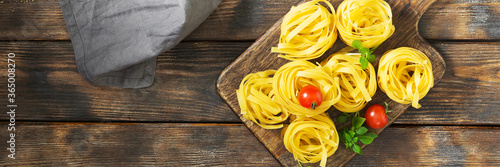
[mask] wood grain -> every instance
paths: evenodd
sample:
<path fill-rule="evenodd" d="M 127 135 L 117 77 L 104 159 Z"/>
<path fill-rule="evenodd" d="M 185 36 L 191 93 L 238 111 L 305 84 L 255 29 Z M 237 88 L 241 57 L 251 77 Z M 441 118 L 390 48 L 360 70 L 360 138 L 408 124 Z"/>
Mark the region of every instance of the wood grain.
<path fill-rule="evenodd" d="M 272 1 L 260 0 L 224 0 L 202 25 L 183 41 L 222 41 L 218 42 L 183 42 L 172 50 L 159 56 L 155 83 L 152 87 L 141 89 L 122 89 L 89 85 L 76 70 L 73 52 L 58 0 L 0 0 L 0 55 L 5 57 L 8 52 L 16 53 L 17 68 L 16 77 L 18 101 L 16 145 L 18 160 L 12 161 L 6 157 L 7 150 L 0 152 L 0 166 L 107 166 L 111 165 L 130 166 L 279 166 L 279 162 L 254 137 L 243 124 L 200 124 L 195 122 L 224 122 L 239 123 L 239 119 L 216 93 L 215 82 L 221 71 L 250 46 L 252 42 L 233 42 L 238 41 L 252 41 L 258 38 L 287 12 L 292 4 L 296 4 L 299 0 Z M 500 146 L 497 141 L 499 135 L 500 101 L 500 30 L 500 0 L 437 0 L 423 15 L 418 24 L 419 33 L 423 38 L 438 41 L 432 44 L 441 54 L 447 64 L 447 68 L 442 80 L 420 101 L 423 107 L 418 109 L 409 108 L 369 146 L 363 149 L 364 154 L 356 156 L 345 166 L 500 166 Z M 1 125 L 0 139 L 8 139 L 6 128 L 8 117 L 0 117 Z M 0 61 L 0 84 L 6 84 L 6 61 Z M 24 123 L 23 121 L 70 121 L 73 123 Z M 139 123 L 78 123 L 82 121 L 103 122 L 143 122 Z M 66 40 L 62 41 L 19 41 L 15 40 Z M 150 122 L 185 122 L 181 123 L 145 123 Z M 480 125 L 476 126 L 446 126 L 442 125 Z M 0 94 L 7 94 L 6 89 L 0 89 Z M 4 106 L 8 103 L 1 99 L 0 106 Z"/>
<path fill-rule="evenodd" d="M 395 121 L 398 123 L 431 124 L 478 125 L 500 125 L 500 115 L 499 111 L 500 107 L 500 43 L 497 42 L 493 43 L 439 43 L 433 44 L 442 55 L 447 65 L 447 69 L 440 83 L 430 90 L 429 94 L 423 99 L 420 102 L 423 107 L 419 109 L 408 108 L 408 111 Z"/>
<path fill-rule="evenodd" d="M 20 119 L 29 120 L 74 121 L 158 121 L 181 122 L 240 122 L 224 101 L 218 95 L 215 88 L 215 83 L 221 71 L 251 43 L 182 43 L 172 50 L 159 56 L 157 60 L 156 78 L 152 86 L 142 89 L 125 89 L 110 87 L 94 86 L 85 81 L 77 70 L 72 46 L 69 41 L 51 42 L 23 42 L 0 42 L 0 50 L 5 52 L 5 56 L 9 53 L 17 53 L 15 58 L 16 64 L 16 104 L 24 111 L 20 113 Z M 7 77 L 7 61 L 2 61 L 1 74 Z M 7 100 L 2 100 L 0 104 L 7 105 Z M 6 89 L 2 89 L 0 93 L 7 94 Z M 3 83 L 7 84 L 7 78 L 3 77 Z M 3 116 L 1 119 L 6 120 Z"/>
<path fill-rule="evenodd" d="M 475 1 L 471 0 L 440 0 L 431 6 L 423 16 L 419 24 L 419 31 L 424 39 L 445 40 L 496 40 L 500 39 L 500 32 L 497 27 L 500 27 L 500 1 L 496 0 Z M 203 40 L 254 40 L 258 38 L 288 11 L 291 5 L 295 4 L 300 0 L 271 1 L 263 0 L 224 0 L 219 6 L 186 40 L 190 41 Z M 0 0 L 0 9 L 0 33 L 0 40 L 69 40 L 69 36 L 64 21 L 58 0 Z"/>
<path fill-rule="evenodd" d="M 8 151 L 4 147 L 0 153 L 0 165 L 5 166 L 279 166 L 279 164 L 249 131 L 243 125 L 225 124 L 164 124 L 100 123 L 17 123 L 16 127 L 15 146 L 16 152 L 15 161 L 7 157 Z M 9 140 L 6 124 L 2 123 L 0 136 L 1 140 Z"/>
<path fill-rule="evenodd" d="M 17 103 L 23 111 L 19 115 L 19 119 L 35 121 L 158 121 L 181 122 L 241 122 L 216 92 L 215 81 L 223 69 L 250 46 L 252 42 L 204 42 L 200 43 L 184 42 L 158 58 L 155 88 L 133 89 L 122 89 L 89 85 L 77 71 L 71 44 L 67 41 L 18 41 L 19 42 L 0 42 L 0 56 L 5 55 L 10 52 L 16 53 L 17 73 Z M 432 45 L 440 52 L 447 64 L 447 69 L 442 80 L 430 92 L 425 98 L 420 101 L 423 107 L 419 109 L 410 108 L 396 120 L 395 124 L 417 124 L 500 125 L 498 109 L 500 105 L 500 85 L 498 64 L 500 64 L 500 43 L 433 43 Z M 7 61 L 0 61 L 0 76 L 7 76 Z M 0 89 L 0 94 L 7 94 L 7 89 Z M 2 100 L 0 106 L 5 106 L 7 102 Z M 0 117 L 0 120 L 7 120 L 7 117 Z M 0 82 L 6 84 L 6 80 Z"/>
<path fill-rule="evenodd" d="M 0 152 L 0 165 L 5 166 L 133 166 L 275 166 L 280 165 L 247 129 L 243 124 L 193 124 L 143 123 L 139 124 L 127 123 L 16 123 L 16 161 L 7 157 L 8 150 Z M 419 127 L 404 127 L 399 126 L 388 128 L 368 147 L 363 150 L 363 155 L 358 155 L 345 166 L 500 166 L 500 144 L 496 140 L 500 133 L 500 129 L 496 127 L 429 126 Z M 0 139 L 8 140 L 9 133 L 0 132 Z M 7 125 L 2 123 L 0 128 L 5 130 Z"/>
<path fill-rule="evenodd" d="M 233 81 L 241 81 L 247 74 L 270 69 L 277 69 L 287 62 L 270 51 L 270 46 L 277 46 L 280 33 L 281 20 L 274 25 L 239 57 L 222 72 L 217 83 L 218 91 L 222 97 L 249 128 L 280 162 L 283 166 L 298 166 L 292 154 L 284 148 L 283 141 L 280 134 L 280 130 L 268 130 L 262 128 L 250 121 L 245 119 L 241 114 L 235 92 L 240 83 Z M 393 23 L 396 29 L 393 35 L 378 47 L 374 54 L 380 55 L 388 50 L 404 46 L 413 47 L 423 52 L 431 60 L 435 84 L 439 82 L 444 74 L 446 67 L 443 59 L 437 51 L 418 35 L 417 26 L 418 21 L 425 11 L 434 1 L 411 1 L 387 1 L 391 7 L 393 15 Z M 341 146 L 330 158 L 327 166 L 342 166 L 356 155 L 356 154 Z M 388 122 L 388 126 L 411 105 L 407 104 L 392 103 L 390 107 L 394 111 L 388 115 L 393 119 Z M 381 104 L 392 101 L 382 91 L 378 91 L 367 105 L 376 104 Z M 312 60 L 319 62 L 324 58 L 346 46 L 341 40 L 337 40 L 333 47 L 318 60 Z M 342 114 L 332 107 L 328 112 L 333 119 Z M 382 132 L 384 128 L 376 130 L 369 130 L 378 134 Z M 331 1 L 334 6 L 338 5 L 342 1 Z M 336 129 L 342 129 L 347 124 L 340 124 Z M 379 56 L 373 66 L 377 68 Z M 365 114 L 362 109 L 360 115 Z M 359 146 L 363 148 L 364 144 Z"/>
<path fill-rule="evenodd" d="M 359 155 L 352 159 L 346 166 L 443 166 L 500 166 L 500 145 L 497 141 L 500 134 L 500 129 L 497 127 L 460 127 L 453 126 L 451 127 L 443 126 L 403 127 L 400 126 L 392 128 L 388 128 L 370 145 L 363 150 L 363 155 Z"/>
<path fill-rule="evenodd" d="M 0 39 L 3 40 L 69 40 L 69 37 L 60 6 L 58 0 L 0 0 L 0 23 Z"/>
<path fill-rule="evenodd" d="M 499 40 L 500 38 L 500 12 L 500 0 L 483 0 L 479 1 L 471 0 L 438 0 L 428 9 L 422 17 L 419 24 L 419 31 L 424 38 L 430 40 L 438 40 L 442 39 L 453 40 Z"/>

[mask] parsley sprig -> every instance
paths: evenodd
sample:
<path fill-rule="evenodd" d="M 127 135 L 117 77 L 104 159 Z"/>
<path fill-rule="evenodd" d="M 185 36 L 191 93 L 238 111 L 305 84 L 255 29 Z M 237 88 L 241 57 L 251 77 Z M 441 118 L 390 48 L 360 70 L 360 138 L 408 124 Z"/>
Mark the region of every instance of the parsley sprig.
<path fill-rule="evenodd" d="M 362 117 L 359 116 L 359 112 L 355 112 L 357 113 L 353 113 L 349 114 L 347 113 L 343 113 L 344 115 L 337 118 L 338 123 L 343 123 L 347 121 L 348 118 L 352 117 L 352 123 L 351 128 L 345 127 L 338 133 L 340 141 L 343 142 L 348 149 L 361 155 L 362 154 L 361 147 L 357 144 L 360 140 L 363 144 L 367 145 L 372 143 L 374 139 L 378 137 L 378 135 L 374 133 L 368 133 L 367 134 L 368 130 L 367 128 L 362 126 L 366 119 Z"/>
<path fill-rule="evenodd" d="M 366 47 L 364 47 L 362 46 L 362 42 L 359 40 L 357 39 L 352 42 L 352 47 L 358 50 L 361 55 L 360 60 L 360 62 L 362 69 L 366 69 L 368 65 L 368 62 L 372 63 L 374 62 L 376 58 L 375 55 L 371 54 L 373 53 L 375 49 L 377 49 L 379 45 L 376 46 L 371 49 Z"/>

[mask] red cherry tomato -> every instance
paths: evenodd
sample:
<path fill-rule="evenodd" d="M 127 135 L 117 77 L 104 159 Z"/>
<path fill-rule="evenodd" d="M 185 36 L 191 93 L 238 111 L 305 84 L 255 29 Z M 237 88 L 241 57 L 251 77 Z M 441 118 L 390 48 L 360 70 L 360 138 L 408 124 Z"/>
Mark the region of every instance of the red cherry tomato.
<path fill-rule="evenodd" d="M 368 126 L 374 129 L 379 129 L 383 127 L 387 124 L 388 120 L 388 116 L 386 115 L 386 111 L 384 107 L 383 106 L 378 104 L 374 104 L 367 109 L 365 113 L 366 122 Z"/>
<path fill-rule="evenodd" d="M 298 99 L 300 103 L 303 107 L 310 108 L 314 110 L 317 106 L 321 105 L 322 99 L 323 101 L 321 91 L 316 87 L 311 85 L 307 85 L 300 90 L 298 97 Z"/>

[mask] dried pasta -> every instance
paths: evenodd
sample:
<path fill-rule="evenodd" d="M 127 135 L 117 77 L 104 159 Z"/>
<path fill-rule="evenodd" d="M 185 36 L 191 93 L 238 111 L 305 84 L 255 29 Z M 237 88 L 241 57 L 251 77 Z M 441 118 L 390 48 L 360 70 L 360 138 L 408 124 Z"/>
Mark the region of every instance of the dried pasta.
<path fill-rule="evenodd" d="M 281 25 L 281 32 L 278 46 L 271 48 L 271 52 L 282 53 L 278 56 L 290 60 L 307 60 L 319 57 L 332 46 L 337 38 L 335 15 L 334 7 L 326 0 L 314 0 L 292 7 L 290 10 L 285 16 Z M 328 9 L 321 5 L 320 2 L 323 2 L 328 8 Z"/>
<path fill-rule="evenodd" d="M 380 60 L 378 70 L 378 83 L 381 90 L 387 94 L 390 99 L 403 104 L 407 104 L 412 103 L 413 108 L 419 108 L 422 106 L 417 102 L 427 94 L 431 87 L 433 87 L 434 81 L 431 62 L 425 54 L 418 50 L 408 47 L 401 47 L 396 49 L 387 51 Z"/>
<path fill-rule="evenodd" d="M 339 85 L 341 89 L 341 96 L 340 101 L 334 104 L 334 107 L 343 112 L 355 112 L 359 111 L 366 106 L 367 102 L 371 101 L 371 98 L 375 93 L 377 89 L 376 74 L 373 66 L 369 63 L 366 71 L 362 69 L 359 60 L 361 55 L 358 53 L 347 53 L 354 49 L 350 47 L 347 47 L 327 58 L 321 64 L 326 72 L 333 77 L 340 78 Z"/>
<path fill-rule="evenodd" d="M 283 138 L 285 147 L 289 152 L 293 153 L 295 159 L 305 163 L 314 163 L 320 161 L 320 166 L 325 166 L 328 157 L 334 154 L 338 147 L 339 139 L 334 123 L 326 113 L 323 113 L 312 117 L 298 116 L 291 122 L 291 124 L 282 130 Z"/>
<path fill-rule="evenodd" d="M 340 89 L 338 86 L 339 78 L 332 78 L 318 66 L 315 65 L 307 61 L 292 61 L 279 68 L 273 78 L 273 88 L 277 101 L 283 105 L 292 114 L 299 115 L 314 116 L 324 112 L 340 100 Z M 297 95 L 301 88 L 308 85 L 313 85 L 320 89 L 323 96 L 323 103 L 315 109 L 305 108 L 299 103 Z"/>
<path fill-rule="evenodd" d="M 337 27 L 340 38 L 348 45 L 352 47 L 352 42 L 356 39 L 360 40 L 363 44 L 364 47 L 372 48 L 382 43 L 394 33 L 395 29 L 394 25 L 392 23 L 392 12 L 388 3 L 383 0 L 345 0 L 338 7 L 336 15 L 338 22 Z"/>
<path fill-rule="evenodd" d="M 274 70 L 263 71 L 249 74 L 242 80 L 238 90 L 236 92 L 241 111 L 243 117 L 254 122 L 263 128 L 268 129 L 278 129 L 283 127 L 282 123 L 288 118 L 289 114 L 283 107 L 281 104 L 277 103 L 274 99 L 274 92 L 272 86 L 272 75 L 274 75 L 276 71 Z"/>

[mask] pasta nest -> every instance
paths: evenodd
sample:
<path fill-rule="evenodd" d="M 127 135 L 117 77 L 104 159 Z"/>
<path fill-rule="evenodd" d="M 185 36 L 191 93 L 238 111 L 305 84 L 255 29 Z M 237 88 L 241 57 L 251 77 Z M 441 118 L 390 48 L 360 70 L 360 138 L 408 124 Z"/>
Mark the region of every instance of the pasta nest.
<path fill-rule="evenodd" d="M 419 108 L 422 106 L 417 102 L 427 94 L 431 87 L 433 87 L 434 81 L 431 62 L 425 54 L 416 49 L 408 47 L 401 47 L 396 49 L 387 51 L 380 60 L 378 70 L 378 83 L 381 90 L 387 94 L 390 99 L 403 104 L 407 104 L 412 103 L 413 108 Z"/>
<path fill-rule="evenodd" d="M 336 22 L 335 17 L 335 11 L 333 6 L 326 0 L 313 0 L 315 1 L 306 2 L 297 6 L 292 7 L 288 13 L 284 17 L 281 26 L 281 32 L 278 46 L 270 48 L 272 52 L 282 53 L 278 56 L 290 60 L 308 60 L 320 57 L 325 52 L 334 44 L 337 38 L 337 34 L 335 26 Z M 328 9 L 321 5 L 320 2 L 323 2 L 328 8 Z"/>
<path fill-rule="evenodd" d="M 376 46 L 382 43 L 394 33 L 395 29 L 394 25 L 392 23 L 392 12 L 388 3 L 382 0 L 345 0 L 338 7 L 336 15 L 338 22 L 337 27 L 340 37 L 347 45 L 352 46 L 352 42 L 356 39 L 360 40 L 363 44 L 364 47 L 371 48 Z"/>
<path fill-rule="evenodd" d="M 289 152 L 293 153 L 295 159 L 305 163 L 314 163 L 321 160 L 320 165 L 325 166 L 328 157 L 334 154 L 338 147 L 339 139 L 334 123 L 326 113 L 323 113 L 312 117 L 299 116 L 291 122 L 291 124 L 284 128 L 282 132 L 285 147 Z"/>
<path fill-rule="evenodd" d="M 292 61 L 279 68 L 273 78 L 273 88 L 277 101 L 283 105 L 292 114 L 299 115 L 314 116 L 324 112 L 340 100 L 340 89 L 338 86 L 339 80 L 338 78 L 332 79 L 327 73 L 322 70 L 320 66 L 317 66 L 307 61 Z M 312 85 L 320 89 L 323 99 L 322 104 L 313 110 L 302 106 L 298 99 L 298 94 L 301 89 L 308 85 Z"/>
<path fill-rule="evenodd" d="M 263 128 L 268 129 L 278 129 L 283 127 L 282 121 L 283 122 L 288 119 L 289 113 L 284 109 L 282 105 L 276 102 L 274 98 L 274 92 L 272 86 L 272 75 L 274 75 L 277 70 L 268 70 L 255 73 L 248 74 L 241 82 L 238 90 L 236 90 L 236 93 L 243 117 L 247 119 L 252 121 Z"/>
<path fill-rule="evenodd" d="M 361 110 L 371 100 L 377 89 L 376 73 L 373 66 L 369 63 L 366 70 L 362 70 L 359 60 L 361 56 L 359 53 L 347 53 L 355 49 L 347 47 L 336 53 L 333 54 L 322 62 L 323 69 L 333 78 L 339 78 L 340 80 L 339 85 L 341 89 L 341 97 L 340 101 L 334 104 L 334 107 L 343 112 L 356 112 Z"/>

